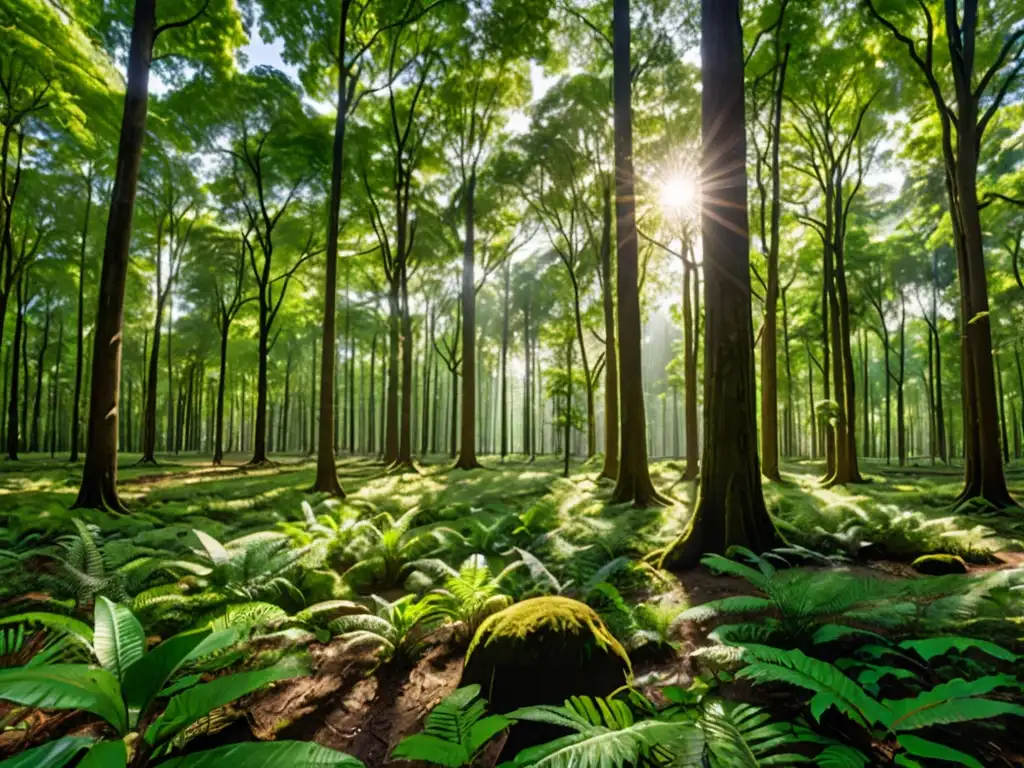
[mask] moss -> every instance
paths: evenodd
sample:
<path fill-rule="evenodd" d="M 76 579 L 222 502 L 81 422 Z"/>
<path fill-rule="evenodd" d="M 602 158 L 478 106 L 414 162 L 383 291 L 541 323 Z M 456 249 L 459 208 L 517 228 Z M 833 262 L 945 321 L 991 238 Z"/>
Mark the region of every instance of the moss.
<path fill-rule="evenodd" d="M 500 611 L 484 621 L 470 645 L 460 685 L 480 684 L 493 711 L 503 713 L 520 707 L 540 704 L 559 705 L 573 695 L 606 696 L 630 680 L 632 673 L 628 656 L 593 609 L 583 603 L 563 597 L 542 597 L 527 600 Z M 527 747 L 547 741 L 562 734 L 548 726 L 523 723 L 513 730 L 502 752 L 506 758 Z"/>
<path fill-rule="evenodd" d="M 478 644 L 482 643 L 485 647 L 499 640 L 526 640 L 532 633 L 543 632 L 582 634 L 585 630 L 592 635 L 598 647 L 619 656 L 630 670 L 630 662 L 625 650 L 610 632 L 596 612 L 584 603 L 557 595 L 530 599 L 518 603 L 491 616 L 482 623 L 468 650 L 466 658 L 467 664 Z"/>
<path fill-rule="evenodd" d="M 912 567 L 921 574 L 932 575 L 965 574 L 969 571 L 964 560 L 960 556 L 949 554 L 932 554 L 919 557 L 913 561 Z"/>
<path fill-rule="evenodd" d="M 341 577 L 336 572 L 329 570 L 312 570 L 306 572 L 298 586 L 306 600 L 307 604 L 313 604 L 346 597 L 349 591 L 346 587 Z"/>

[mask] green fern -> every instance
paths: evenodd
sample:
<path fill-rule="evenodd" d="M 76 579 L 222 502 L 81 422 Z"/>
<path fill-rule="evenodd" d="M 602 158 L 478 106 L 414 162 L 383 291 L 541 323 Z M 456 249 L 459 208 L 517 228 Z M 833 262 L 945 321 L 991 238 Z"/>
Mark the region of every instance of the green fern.
<path fill-rule="evenodd" d="M 612 698 L 603 699 L 581 696 L 572 698 L 563 706 L 539 706 L 517 709 L 506 716 L 512 720 L 536 722 L 566 728 L 570 734 L 520 752 L 514 759 L 513 766 L 534 766 L 538 768 L 605 768 L 616 765 L 632 765 L 642 761 L 656 765 L 694 765 L 703 751 L 703 735 L 701 730 L 691 722 L 650 719 L 637 720 L 625 702 Z"/>
<path fill-rule="evenodd" d="M 349 651 L 373 651 L 382 662 L 401 664 L 410 663 L 420 656 L 425 649 L 427 636 L 443 622 L 446 617 L 440 606 L 440 598 L 434 594 L 418 599 L 411 594 L 391 602 L 373 594 L 374 613 L 348 615 L 332 620 L 327 626 L 332 634 L 340 635 Z"/>
<path fill-rule="evenodd" d="M 512 721 L 498 715 L 485 716 L 486 701 L 480 698 L 480 685 L 472 685 L 457 690 L 445 698 L 425 717 L 424 732 L 405 737 L 392 752 L 391 758 L 421 761 L 450 768 L 458 768 L 472 764 L 479 753 L 490 740 L 511 725 Z"/>

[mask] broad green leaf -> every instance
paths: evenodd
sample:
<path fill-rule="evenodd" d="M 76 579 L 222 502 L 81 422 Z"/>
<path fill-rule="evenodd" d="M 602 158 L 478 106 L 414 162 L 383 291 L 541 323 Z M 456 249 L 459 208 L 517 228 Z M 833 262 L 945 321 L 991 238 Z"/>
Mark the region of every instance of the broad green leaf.
<path fill-rule="evenodd" d="M 0 698 L 27 706 L 49 709 L 73 710 L 80 709 L 93 713 L 110 723 L 120 734 L 127 730 L 127 715 L 122 698 L 120 685 L 111 673 L 99 667 L 84 665 L 57 664 L 37 667 L 0 670 Z"/>
<path fill-rule="evenodd" d="M 174 696 L 163 713 L 147 729 L 145 737 L 151 745 L 158 745 L 214 710 L 272 682 L 308 674 L 308 666 L 291 660 L 269 668 L 230 675 L 193 687 Z"/>
<path fill-rule="evenodd" d="M 231 559 L 225 547 L 213 537 L 198 529 L 193 529 L 193 532 L 200 542 L 210 559 L 215 564 L 220 565 L 226 563 Z"/>
<path fill-rule="evenodd" d="M 90 737 L 63 737 L 46 743 L 40 746 L 22 752 L 0 762 L 0 768 L 62 768 L 75 758 L 84 749 L 88 749 L 96 740 Z"/>
<path fill-rule="evenodd" d="M 248 768 L 362 768 L 363 763 L 356 758 L 341 752 L 323 747 L 313 742 L 281 741 L 264 743 L 252 742 L 229 745 L 169 760 L 160 764 L 159 768 L 227 768 L 237 766 Z"/>
<path fill-rule="evenodd" d="M 176 635 L 163 642 L 152 651 L 129 666 L 125 671 L 123 681 L 123 695 L 133 723 L 149 706 L 158 693 L 178 669 L 188 660 L 190 655 L 211 633 L 211 629 L 206 628 L 195 631 Z"/>
<path fill-rule="evenodd" d="M 124 682 L 126 670 L 134 663 L 143 657 L 145 650 L 145 635 L 141 625 L 128 608 L 116 604 L 101 595 L 96 601 L 95 610 L 95 631 L 94 642 L 96 655 L 102 666 L 109 671 L 120 681 Z"/>
<path fill-rule="evenodd" d="M 103 741 L 93 746 L 76 768 L 126 768 L 128 756 L 125 743 L 119 739 L 110 741 Z"/>
<path fill-rule="evenodd" d="M 466 747 L 456 742 L 446 740 L 439 737 L 423 733 L 416 733 L 405 738 L 395 747 L 390 758 L 428 762 L 432 764 L 444 766 L 448 768 L 459 768 L 465 765 L 470 761 L 472 754 Z"/>
<path fill-rule="evenodd" d="M 469 754 L 474 754 L 489 741 L 504 730 L 512 725 L 512 721 L 499 715 L 492 715 L 473 724 L 470 729 L 468 748 Z"/>
<path fill-rule="evenodd" d="M 982 764 L 972 756 L 946 746 L 909 734 L 905 734 L 898 737 L 899 744 L 911 754 L 918 757 L 947 761 L 972 768 L 985 768 Z"/>

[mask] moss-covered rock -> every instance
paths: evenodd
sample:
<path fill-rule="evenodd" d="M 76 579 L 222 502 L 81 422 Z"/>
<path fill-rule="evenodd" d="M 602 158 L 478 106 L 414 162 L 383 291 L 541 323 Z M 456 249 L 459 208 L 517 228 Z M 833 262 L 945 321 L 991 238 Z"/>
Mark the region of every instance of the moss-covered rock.
<path fill-rule="evenodd" d="M 912 567 L 921 574 L 932 575 L 967 574 L 968 566 L 962 558 L 956 555 L 948 554 L 933 554 L 921 556 L 912 562 Z"/>
<path fill-rule="evenodd" d="M 319 603 L 348 597 L 349 591 L 340 575 L 333 570 L 311 570 L 305 572 L 298 586 L 306 600 L 307 604 Z"/>
<path fill-rule="evenodd" d="M 568 598 L 551 596 L 522 601 L 487 618 L 479 628 L 469 648 L 460 686 L 480 683 L 492 711 L 502 714 L 523 706 L 541 704 L 559 705 L 572 695 L 604 696 L 623 685 L 633 674 L 627 654 L 594 610 L 585 604 Z M 543 728 L 528 728 L 523 724 L 513 729 L 503 754 L 507 755 L 551 737 Z"/>

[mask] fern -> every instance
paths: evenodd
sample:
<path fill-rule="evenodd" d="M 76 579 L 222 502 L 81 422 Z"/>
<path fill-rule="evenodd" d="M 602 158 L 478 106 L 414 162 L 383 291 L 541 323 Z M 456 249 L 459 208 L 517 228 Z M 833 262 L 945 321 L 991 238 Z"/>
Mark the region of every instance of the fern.
<path fill-rule="evenodd" d="M 471 765 L 479 753 L 492 738 L 510 726 L 512 721 L 499 715 L 485 716 L 486 701 L 479 697 L 480 685 L 472 685 L 457 690 L 448 696 L 425 717 L 424 732 L 407 737 L 400 742 L 392 753 L 391 758 L 421 761 L 450 768 Z"/>
<path fill-rule="evenodd" d="M 332 634 L 340 635 L 345 642 L 345 647 L 351 651 L 373 651 L 381 661 L 402 664 L 415 660 L 425 649 L 426 637 L 444 621 L 445 615 L 439 605 L 439 597 L 432 594 L 420 599 L 409 594 L 391 603 L 375 595 L 372 598 L 375 608 L 374 613 L 346 615 L 329 622 L 328 627 Z"/>
<path fill-rule="evenodd" d="M 757 768 L 762 765 L 791 765 L 810 762 L 806 757 L 793 753 L 778 753 L 779 748 L 789 746 L 796 741 L 792 728 L 788 723 L 772 722 L 771 715 L 756 707 L 745 704 L 733 704 L 718 700 L 705 703 L 700 723 L 706 742 L 710 768 Z"/>
<path fill-rule="evenodd" d="M 703 732 L 691 722 L 650 719 L 636 720 L 626 703 L 613 698 L 604 699 L 581 696 L 570 699 L 563 707 L 539 706 L 517 709 L 506 716 L 514 721 L 528 721 L 563 727 L 573 732 L 545 744 L 525 749 L 514 758 L 513 766 L 535 766 L 539 768 L 604 768 L 615 765 L 632 765 L 641 760 L 658 765 L 689 765 L 699 759 L 703 748 Z"/>

